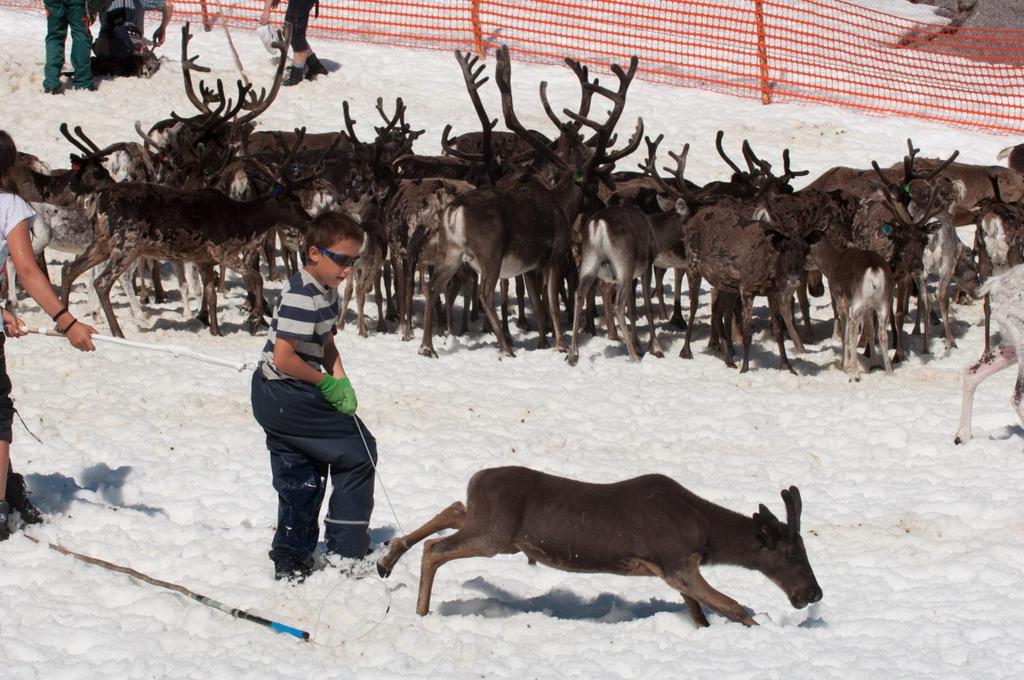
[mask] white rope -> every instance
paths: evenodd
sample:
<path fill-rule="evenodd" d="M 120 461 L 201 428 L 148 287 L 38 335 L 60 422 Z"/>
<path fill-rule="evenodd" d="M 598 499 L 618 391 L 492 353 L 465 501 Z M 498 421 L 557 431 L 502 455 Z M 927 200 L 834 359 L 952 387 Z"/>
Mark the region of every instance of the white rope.
<path fill-rule="evenodd" d="M 376 465 L 367 443 L 358 417 L 352 415 L 354 419 L 368 457 L 375 472 L 375 475 L 380 484 L 381 488 L 384 493 L 386 500 L 393 515 L 399 532 L 399 537 L 404 539 L 405 534 L 389 495 L 383 480 Z"/>
<path fill-rule="evenodd" d="M 255 362 L 242 363 L 228 360 L 195 351 L 179 345 L 162 345 L 138 342 L 94 333 L 90 338 L 94 341 L 139 349 L 168 353 L 176 357 L 181 357 L 221 366 L 232 368 L 240 372 L 253 369 L 257 366 Z M 66 337 L 55 330 L 47 330 L 25 325 L 22 329 L 30 333 L 54 337 Z"/>

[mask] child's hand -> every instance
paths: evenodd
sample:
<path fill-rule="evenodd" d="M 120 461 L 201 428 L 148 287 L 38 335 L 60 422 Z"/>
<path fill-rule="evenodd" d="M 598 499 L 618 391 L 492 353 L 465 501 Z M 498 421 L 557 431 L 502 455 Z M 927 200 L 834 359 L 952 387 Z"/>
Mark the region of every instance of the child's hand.
<path fill-rule="evenodd" d="M 9 337 L 16 338 L 26 335 L 27 331 L 23 328 L 22 323 L 14 313 L 6 309 L 3 309 L 3 317 L 4 333 Z"/>
<path fill-rule="evenodd" d="M 326 374 L 317 386 L 325 400 L 340 413 L 347 415 L 353 415 L 357 408 L 357 401 L 355 393 L 350 381 L 347 377 L 338 379 Z"/>

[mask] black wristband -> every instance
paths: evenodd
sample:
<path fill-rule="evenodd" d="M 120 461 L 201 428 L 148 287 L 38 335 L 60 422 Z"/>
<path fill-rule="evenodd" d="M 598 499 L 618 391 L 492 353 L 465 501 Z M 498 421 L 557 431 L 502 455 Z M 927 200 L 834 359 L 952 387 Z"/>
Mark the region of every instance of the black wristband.
<path fill-rule="evenodd" d="M 55 315 L 51 316 L 51 318 L 55 324 L 61 316 L 69 311 L 67 307 L 63 306 Z"/>
<path fill-rule="evenodd" d="M 59 332 L 64 335 L 68 334 L 67 333 L 74 325 L 78 323 L 78 319 L 73 319 L 73 320 L 68 326 L 63 329 L 60 329 Z"/>

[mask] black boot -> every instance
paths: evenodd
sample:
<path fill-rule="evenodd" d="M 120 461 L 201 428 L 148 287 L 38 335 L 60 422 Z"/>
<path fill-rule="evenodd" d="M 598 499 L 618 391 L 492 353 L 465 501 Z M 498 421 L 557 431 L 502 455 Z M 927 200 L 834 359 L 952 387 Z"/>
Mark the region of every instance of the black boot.
<path fill-rule="evenodd" d="M 10 509 L 9 503 L 5 500 L 0 502 L 0 541 L 7 540 L 11 534 L 8 524 Z"/>
<path fill-rule="evenodd" d="M 292 553 L 278 549 L 272 549 L 269 554 L 274 564 L 274 580 L 286 580 L 301 583 L 316 569 L 316 563 L 312 556 L 302 558 Z"/>
<path fill-rule="evenodd" d="M 36 524 L 43 522 L 42 513 L 31 502 L 28 497 L 27 487 L 23 475 L 16 473 L 9 473 L 6 486 L 6 497 L 11 509 L 18 511 L 25 524 Z"/>
<path fill-rule="evenodd" d="M 305 78 L 308 80 L 314 80 L 319 75 L 328 75 L 328 71 L 323 65 L 315 54 L 311 54 L 306 61 L 306 69 Z"/>
<path fill-rule="evenodd" d="M 306 65 L 301 66 L 293 65 L 289 67 L 289 71 L 282 84 L 285 86 L 293 86 L 303 82 L 306 71 Z"/>

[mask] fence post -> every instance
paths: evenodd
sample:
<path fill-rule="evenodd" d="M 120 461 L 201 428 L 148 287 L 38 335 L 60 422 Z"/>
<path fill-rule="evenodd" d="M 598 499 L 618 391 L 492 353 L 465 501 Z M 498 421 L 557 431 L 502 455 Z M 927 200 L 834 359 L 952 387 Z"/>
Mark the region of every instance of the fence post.
<path fill-rule="evenodd" d="M 471 0 L 471 22 L 473 35 L 474 49 L 477 55 L 482 58 L 486 56 L 482 38 L 482 32 L 480 18 L 480 0 Z"/>
<path fill-rule="evenodd" d="M 761 95 L 762 104 L 771 104 L 769 79 L 767 50 L 764 23 L 763 0 L 753 0 L 755 7 L 755 13 L 757 36 L 757 49 L 760 75 Z"/>

